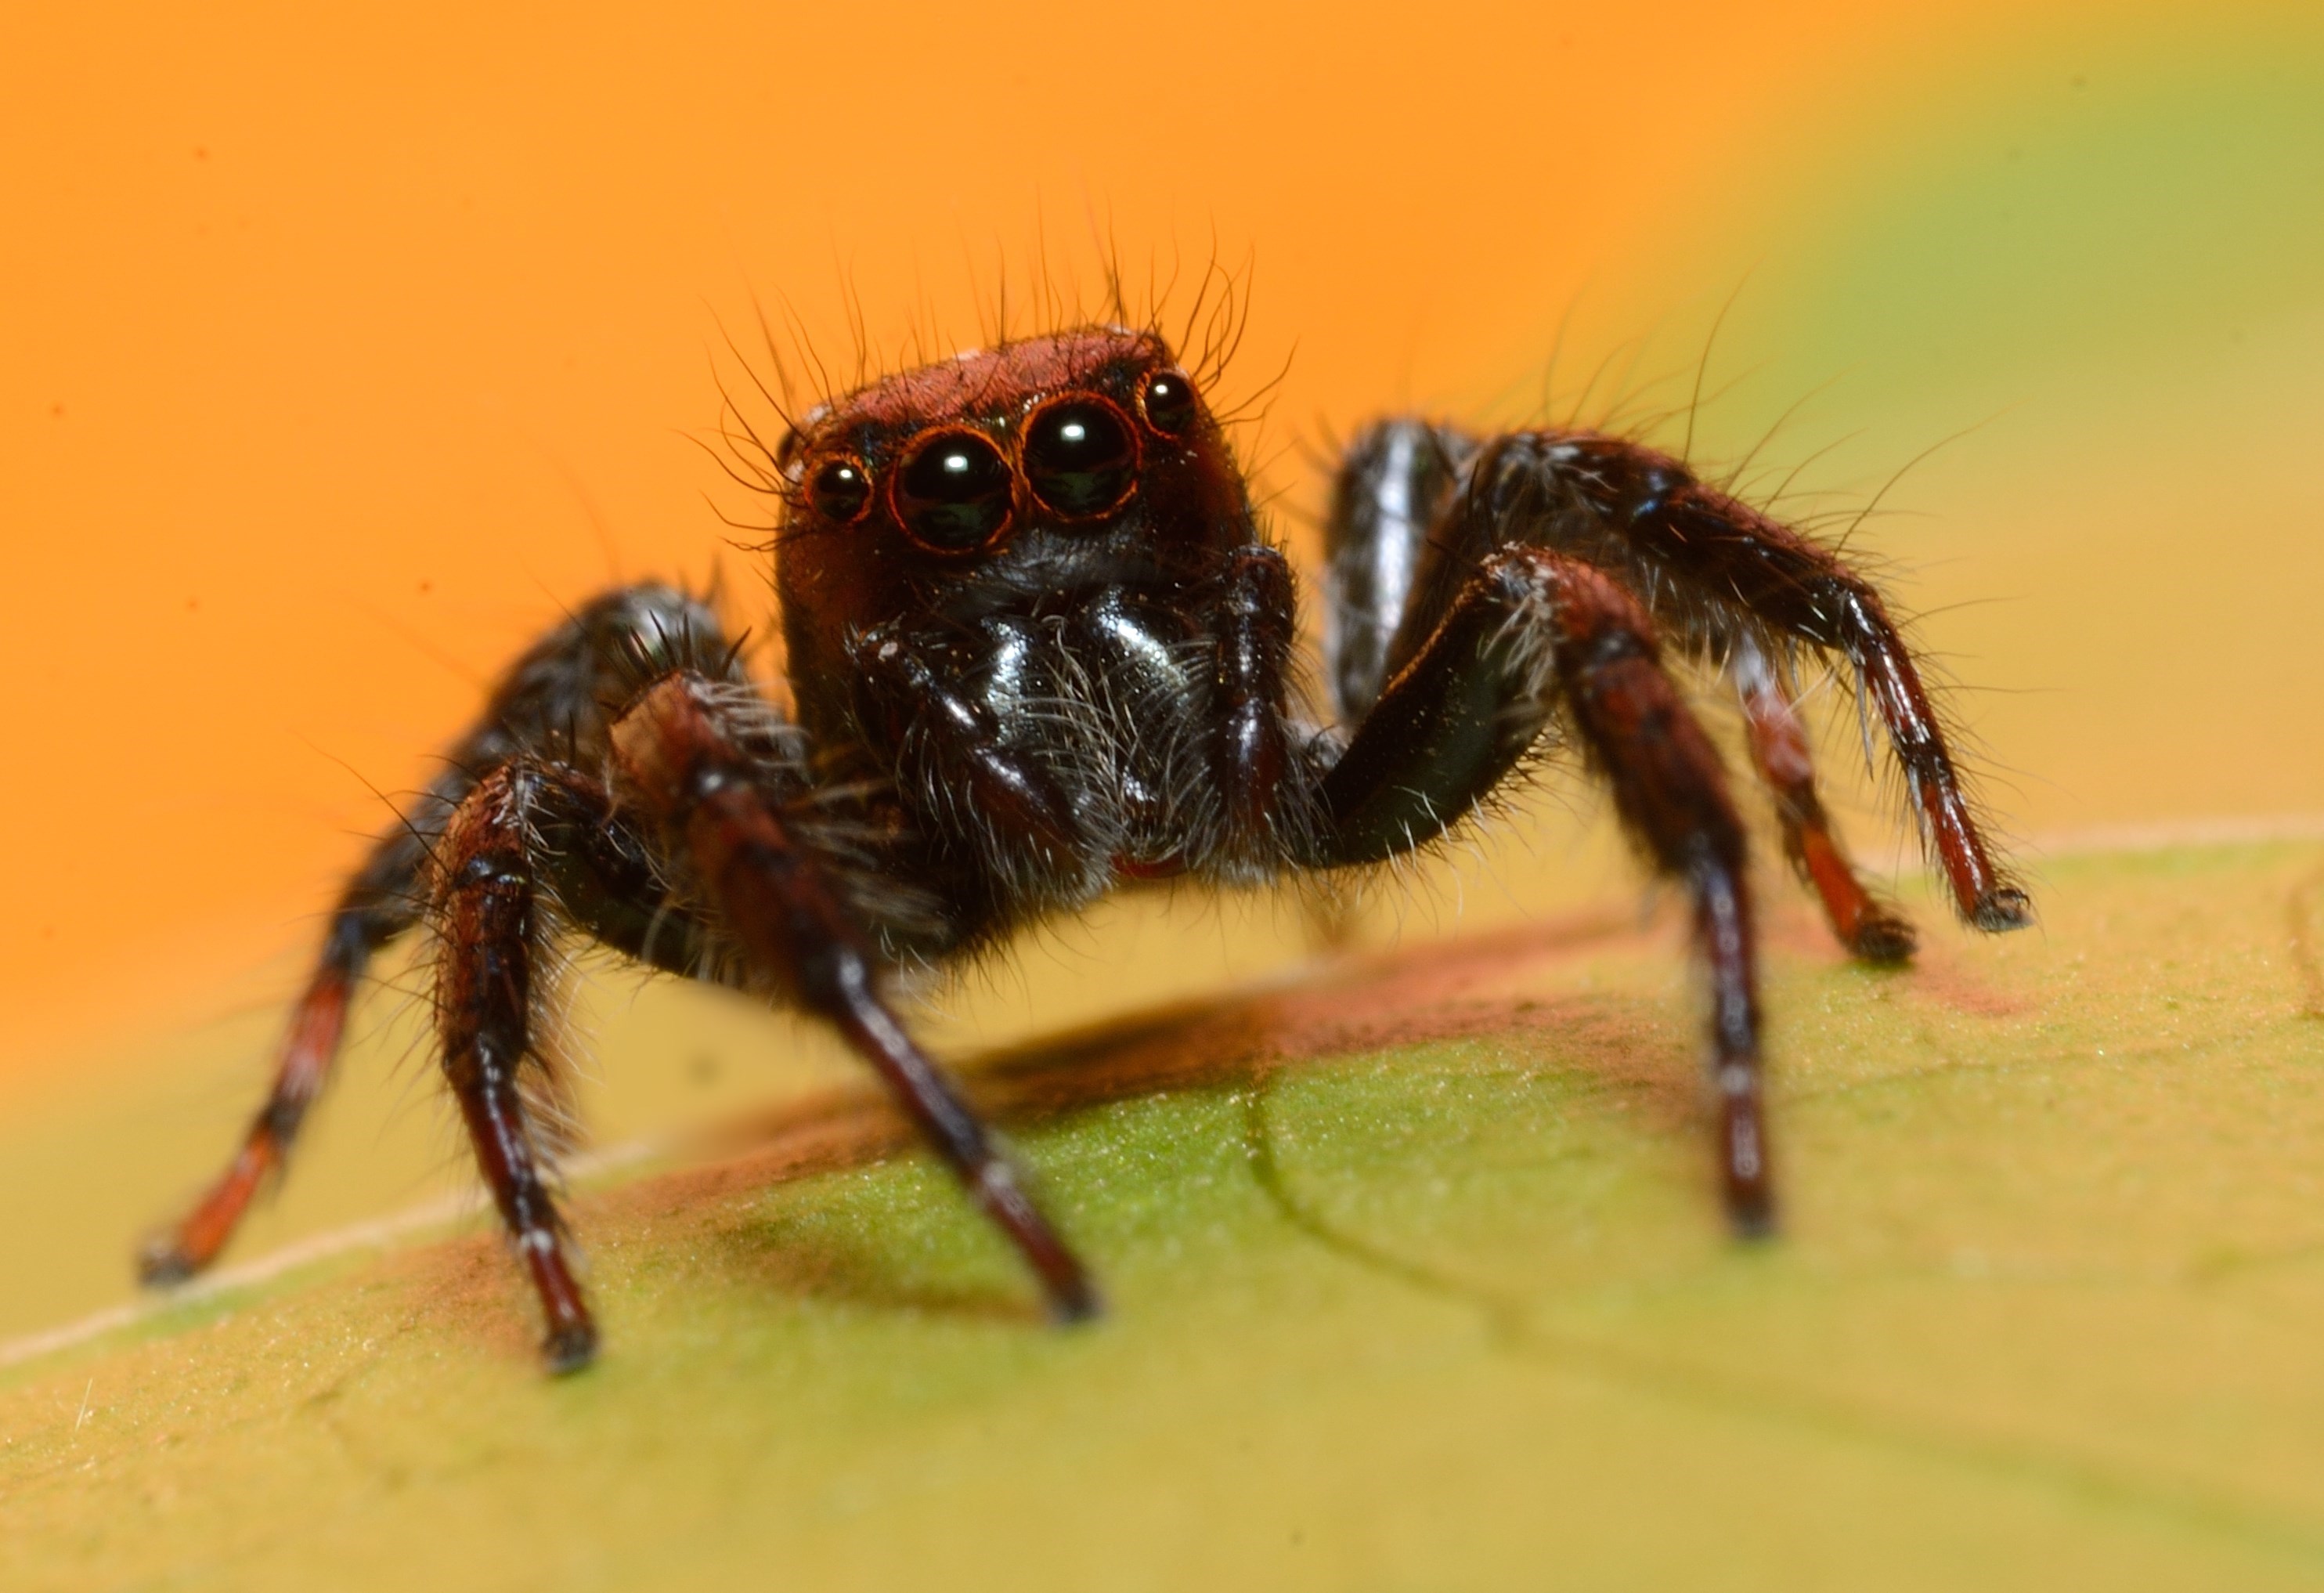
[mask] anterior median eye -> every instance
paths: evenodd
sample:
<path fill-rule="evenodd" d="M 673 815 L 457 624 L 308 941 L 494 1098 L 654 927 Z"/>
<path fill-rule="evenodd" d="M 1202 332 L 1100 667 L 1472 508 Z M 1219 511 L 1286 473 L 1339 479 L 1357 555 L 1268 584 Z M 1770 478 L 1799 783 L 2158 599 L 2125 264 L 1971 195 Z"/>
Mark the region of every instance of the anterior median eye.
<path fill-rule="evenodd" d="M 1007 528 L 1012 512 L 1013 476 L 1007 460 L 991 439 L 971 431 L 946 431 L 923 440 L 905 461 L 896 478 L 893 499 L 897 515 L 908 536 L 934 551 L 951 552 L 973 551 L 989 544 Z"/>
<path fill-rule="evenodd" d="M 1126 499 L 1137 481 L 1138 457 L 1135 438 L 1124 418 L 1111 403 L 1089 396 L 1060 399 L 1037 412 L 1027 427 L 1022 452 L 1026 474 L 1033 494 L 1043 505 L 1065 519 L 1088 518 L 1111 510 Z"/>

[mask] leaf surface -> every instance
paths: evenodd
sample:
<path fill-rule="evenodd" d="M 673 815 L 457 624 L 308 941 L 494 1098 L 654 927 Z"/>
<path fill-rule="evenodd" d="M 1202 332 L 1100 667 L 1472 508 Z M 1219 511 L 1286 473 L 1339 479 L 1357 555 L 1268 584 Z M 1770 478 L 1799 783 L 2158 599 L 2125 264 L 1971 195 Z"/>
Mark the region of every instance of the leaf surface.
<path fill-rule="evenodd" d="M 1717 1229 L 1695 1073 L 1695 1024 L 1674 925 L 1578 916 L 1348 964 L 1274 989 L 1179 1006 L 987 1058 L 974 1075 L 1110 1288 L 1113 1314 L 1091 1330 L 1047 1329 L 1017 1269 L 875 1098 L 841 1090 L 736 1128 L 716 1157 L 587 1190 L 576 1207 L 608 1338 L 602 1365 L 564 1383 L 534 1373 L 527 1305 L 500 1246 L 482 1232 L 334 1261 L 166 1311 L 93 1343 L 16 1366 L 0 1389 L 0 1582 L 11 1588 L 1226 1588 L 2309 1587 L 2324 1572 L 2324 1024 L 2310 1014 L 2319 848 L 2292 842 L 2071 857 L 2047 869 L 2040 931 L 1970 942 L 1915 899 L 1931 952 L 1904 975 L 1849 968 L 1775 889 L 1770 986 L 1786 1237 L 1741 1249 Z"/>

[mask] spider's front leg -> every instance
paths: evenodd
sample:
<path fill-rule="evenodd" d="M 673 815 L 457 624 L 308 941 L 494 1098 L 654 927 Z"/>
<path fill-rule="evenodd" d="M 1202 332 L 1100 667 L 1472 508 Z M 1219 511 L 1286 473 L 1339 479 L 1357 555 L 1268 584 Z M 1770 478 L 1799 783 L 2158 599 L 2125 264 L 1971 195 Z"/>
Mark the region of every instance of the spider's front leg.
<path fill-rule="evenodd" d="M 879 994 L 877 959 L 828 866 L 796 831 L 782 806 L 752 779 L 753 765 L 717 686 L 693 673 L 668 676 L 646 692 L 613 727 L 612 740 L 622 805 L 659 825 L 666 854 L 683 860 L 698 902 L 739 945 L 753 973 L 798 1005 L 833 1023 L 879 1074 L 905 1111 L 1038 1276 L 1059 1320 L 1083 1320 L 1099 1312 L 1099 1297 L 1085 1270 L 1032 1201 L 1022 1177 L 969 1103 L 909 1034 Z"/>
<path fill-rule="evenodd" d="M 443 1073 L 462 1114 L 485 1182 L 540 1301 L 546 1326 L 542 1354 L 552 1373 L 576 1371 L 594 1359 L 597 1333 L 574 1274 L 563 1224 L 545 1177 L 548 1160 L 525 1098 L 526 1068 L 547 1070 L 538 1047 L 535 977 L 549 929 L 537 876 L 535 849 L 554 799 L 564 796 L 580 823 L 611 820 L 606 803 L 576 782 L 558 791 L 541 769 L 515 764 L 491 773 L 463 801 L 438 845 L 430 915 L 440 942 L 436 1001 Z"/>
<path fill-rule="evenodd" d="M 552 1373 L 576 1371 L 594 1359 L 597 1333 L 576 1278 L 567 1236 L 549 1188 L 553 1146 L 543 1143 L 538 1121 L 544 1107 L 562 1114 L 561 1087 L 541 1046 L 542 1028 L 555 1020 L 538 975 L 553 940 L 568 927 L 672 973 L 714 978 L 722 971 L 713 928 L 669 897 L 648 839 L 615 806 L 601 781 L 553 760 L 521 754 L 482 776 L 454 811 L 433 847 L 428 915 L 438 944 L 435 1002 L 442 1071 L 467 1129 L 482 1176 L 540 1300 L 545 1322 L 544 1357 Z"/>
<path fill-rule="evenodd" d="M 1425 843 L 1474 806 L 1529 750 L 1562 706 L 1593 765 L 1609 785 L 1622 822 L 1663 873 L 1683 881 L 1692 896 L 1695 939 L 1709 976 L 1711 1072 L 1718 1098 L 1720 1169 L 1727 1209 L 1738 1233 L 1757 1236 L 1773 1227 L 1773 1201 L 1763 1107 L 1756 946 L 1746 874 L 1746 838 L 1716 753 L 1662 665 L 1646 614 L 1609 573 L 1541 548 L 1510 547 L 1493 554 L 1462 585 L 1431 633 L 1386 683 L 1321 788 L 1327 828 L 1316 861 L 1328 866 L 1378 861 Z"/>

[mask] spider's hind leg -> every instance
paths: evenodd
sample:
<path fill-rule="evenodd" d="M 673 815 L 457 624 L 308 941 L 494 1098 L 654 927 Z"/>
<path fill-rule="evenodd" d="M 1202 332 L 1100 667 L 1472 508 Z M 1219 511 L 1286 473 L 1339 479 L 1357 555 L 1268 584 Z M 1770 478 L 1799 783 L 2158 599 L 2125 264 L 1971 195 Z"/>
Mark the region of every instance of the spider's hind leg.
<path fill-rule="evenodd" d="M 1914 926 L 1895 907 L 1872 893 L 1847 856 L 1819 796 L 1806 732 L 1791 698 L 1759 644 L 1746 634 L 1730 650 L 1728 668 L 1742 702 L 1753 765 L 1774 798 L 1785 853 L 1800 879 L 1816 892 L 1834 934 L 1853 957 L 1870 965 L 1893 966 L 1910 961 L 1917 944 Z"/>

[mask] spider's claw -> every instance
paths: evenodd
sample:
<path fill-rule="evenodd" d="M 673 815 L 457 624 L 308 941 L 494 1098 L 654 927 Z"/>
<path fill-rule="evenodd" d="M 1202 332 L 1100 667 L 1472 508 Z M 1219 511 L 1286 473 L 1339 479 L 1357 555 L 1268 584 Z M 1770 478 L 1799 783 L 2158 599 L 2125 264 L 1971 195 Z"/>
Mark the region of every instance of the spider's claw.
<path fill-rule="evenodd" d="M 1757 1189 L 1748 1195 L 1727 1199 L 1727 1226 L 1740 1245 L 1765 1245 L 1779 1236 L 1775 1227 L 1775 1204 L 1766 1189 Z"/>
<path fill-rule="evenodd" d="M 545 1371 L 551 1376 L 564 1376 L 586 1369 L 595 1360 L 598 1346 L 598 1336 L 594 1324 L 585 1320 L 562 1326 L 551 1331 L 543 1340 L 542 1352 Z"/>
<path fill-rule="evenodd" d="M 1778 1227 L 1771 1191 L 1762 1183 L 1747 1190 L 1729 1191 L 1728 1216 L 1732 1235 L 1738 1242 L 1755 1245 L 1772 1241 L 1778 1236 Z"/>
<path fill-rule="evenodd" d="M 1894 911 L 1877 906 L 1859 920 L 1847 945 L 1851 958 L 1872 967 L 1893 968 L 1909 964 L 1917 950 L 1917 931 L 1910 921 Z"/>
<path fill-rule="evenodd" d="M 1105 1301 L 1092 1282 L 1083 1274 L 1068 1291 L 1050 1292 L 1047 1301 L 1047 1316 L 1052 1326 L 1068 1328 L 1097 1320 L 1106 1314 Z"/>
<path fill-rule="evenodd" d="M 193 1278 L 201 1268 L 182 1246 L 175 1233 L 152 1235 L 140 1245 L 134 1260 L 139 1285 L 148 1288 L 163 1288 L 184 1283 Z"/>
<path fill-rule="evenodd" d="M 1735 1060 L 1721 1067 L 1718 1081 L 1722 1096 L 1719 1136 L 1723 1162 L 1722 1190 L 1723 1203 L 1732 1234 L 1738 1242 L 1753 1243 L 1772 1238 L 1776 1229 L 1774 1181 L 1767 1159 L 1762 1103 L 1755 1069 Z"/>
<path fill-rule="evenodd" d="M 2004 886 L 1990 891 L 1978 900 L 1970 914 L 1970 921 L 1976 928 L 1987 932 L 2003 932 L 2029 927 L 2036 922 L 2030 898 L 2026 893 L 2015 887 Z"/>

